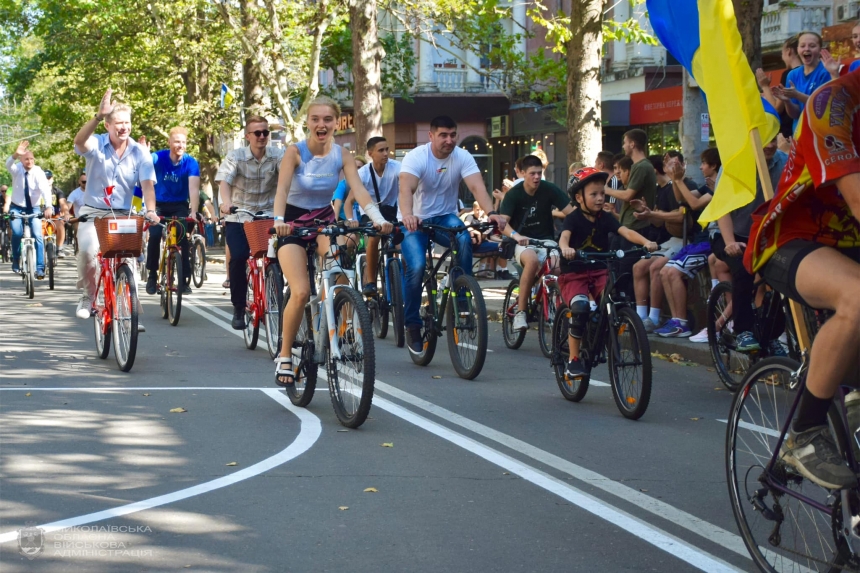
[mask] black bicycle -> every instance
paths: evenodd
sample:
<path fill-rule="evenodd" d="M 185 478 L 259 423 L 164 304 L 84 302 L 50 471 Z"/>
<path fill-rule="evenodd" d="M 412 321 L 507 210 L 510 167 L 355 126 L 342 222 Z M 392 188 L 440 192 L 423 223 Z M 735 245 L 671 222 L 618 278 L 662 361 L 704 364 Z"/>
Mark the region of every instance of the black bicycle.
<path fill-rule="evenodd" d="M 630 419 L 638 419 L 645 413 L 650 401 L 652 385 L 652 370 L 650 348 L 645 328 L 632 303 L 616 291 L 616 284 L 627 275 L 617 275 L 618 262 L 629 257 L 649 258 L 650 254 L 643 247 L 625 251 L 598 253 L 577 251 L 577 261 L 607 264 L 609 271 L 609 277 L 596 309 L 590 313 L 580 349 L 579 358 L 589 372 L 582 377 L 572 378 L 566 372 L 566 366 L 569 356 L 568 336 L 572 313 L 564 301 L 557 311 L 553 334 L 553 354 L 551 361 L 560 391 L 567 400 L 578 402 L 584 398 L 589 386 L 591 370 L 599 364 L 608 362 L 611 388 L 615 402 L 622 415 Z"/>
<path fill-rule="evenodd" d="M 494 228 L 494 224 L 475 222 L 465 226 L 452 228 L 422 222 L 421 227 L 429 236 L 420 311 L 423 322 L 423 348 L 420 354 L 409 353 L 414 363 L 423 366 L 429 365 L 434 356 L 438 338 L 447 330 L 448 347 L 453 366 L 460 377 L 471 381 L 480 374 L 486 358 L 488 339 L 488 327 L 486 307 L 481 289 L 476 279 L 469 275 L 456 263 L 458 254 L 457 235 L 470 228 L 483 232 Z M 437 233 L 447 234 L 450 245 L 434 265 L 433 239 Z M 438 291 L 437 280 L 441 277 L 442 291 Z M 441 269 L 446 263 L 450 263 L 446 271 Z M 447 326 L 443 326 L 443 320 L 447 321 Z"/>
<path fill-rule="evenodd" d="M 405 345 L 402 272 L 402 264 L 398 256 L 397 246 L 404 236 L 400 232 L 382 236 L 381 245 L 381 251 L 378 263 L 377 291 L 375 295 L 366 298 L 375 335 L 381 339 L 386 339 L 389 327 L 389 319 L 393 330 L 395 343 L 399 348 Z M 357 258 L 356 290 L 360 290 L 359 285 L 364 281 L 366 262 L 366 253 L 358 253 Z"/>

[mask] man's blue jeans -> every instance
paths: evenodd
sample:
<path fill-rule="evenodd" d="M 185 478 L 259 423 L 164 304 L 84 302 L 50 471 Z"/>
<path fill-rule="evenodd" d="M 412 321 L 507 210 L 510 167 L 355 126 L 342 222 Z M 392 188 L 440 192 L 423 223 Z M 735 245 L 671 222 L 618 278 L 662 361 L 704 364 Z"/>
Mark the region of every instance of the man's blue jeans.
<path fill-rule="evenodd" d="M 401 244 L 401 253 L 404 264 L 404 322 L 406 327 L 423 325 L 419 310 L 421 302 L 423 277 L 426 263 L 426 255 L 429 238 L 425 231 L 405 232 L 405 237 Z M 471 239 L 468 231 L 461 231 L 456 237 L 458 248 L 458 257 L 456 263 L 467 274 L 471 274 L 472 258 L 472 248 Z M 454 214 L 425 218 L 421 222 L 455 228 L 463 226 L 462 221 Z M 449 236 L 444 233 L 437 232 L 434 237 L 435 242 L 445 247 L 449 247 Z M 452 283 L 457 277 L 451 276 Z"/>
<path fill-rule="evenodd" d="M 32 236 L 35 240 L 36 254 L 36 272 L 44 272 L 44 250 L 42 230 L 42 219 L 33 217 L 29 222 Z M 24 232 L 24 220 L 17 218 L 12 218 L 10 221 L 12 229 L 12 243 L 13 269 L 20 270 L 20 260 L 22 239 Z M 40 208 L 34 207 L 29 210 L 14 204 L 10 206 L 10 213 L 15 213 L 24 215 L 40 213 Z"/>

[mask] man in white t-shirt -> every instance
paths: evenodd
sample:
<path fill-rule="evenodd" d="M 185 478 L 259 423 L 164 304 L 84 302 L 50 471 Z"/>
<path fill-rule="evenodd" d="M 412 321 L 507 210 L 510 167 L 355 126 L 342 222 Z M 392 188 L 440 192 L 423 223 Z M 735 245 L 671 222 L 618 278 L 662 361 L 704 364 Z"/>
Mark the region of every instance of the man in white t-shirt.
<path fill-rule="evenodd" d="M 506 221 L 494 209 L 479 169 L 473 157 L 464 149 L 457 146 L 457 124 L 448 116 L 438 116 L 431 121 L 428 143 L 409 152 L 403 159 L 400 177 L 400 206 L 403 222 L 407 230 L 401 249 L 405 267 L 404 320 L 408 333 L 407 344 L 409 351 L 418 354 L 423 351 L 422 322 L 419 312 L 428 236 L 420 227 L 422 222 L 448 227 L 461 227 L 462 223 L 458 217 L 458 192 L 460 181 L 464 182 L 489 219 L 503 229 Z M 458 259 L 455 263 L 467 274 L 471 274 L 472 250 L 470 234 L 464 230 L 457 235 Z M 448 247 L 449 237 L 442 233 L 436 233 L 434 241 Z M 461 307 L 460 312 L 468 314 L 468 309 Z"/>

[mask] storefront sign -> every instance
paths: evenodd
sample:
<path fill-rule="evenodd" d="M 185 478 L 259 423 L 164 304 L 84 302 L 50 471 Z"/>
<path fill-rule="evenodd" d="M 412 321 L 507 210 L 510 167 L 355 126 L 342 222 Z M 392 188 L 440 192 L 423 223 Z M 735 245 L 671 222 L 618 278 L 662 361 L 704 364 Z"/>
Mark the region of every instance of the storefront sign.
<path fill-rule="evenodd" d="M 708 142 L 710 139 L 710 122 L 708 113 L 701 113 L 701 142 Z"/>
<path fill-rule="evenodd" d="M 335 135 L 340 135 L 346 133 L 351 133 L 355 131 L 354 126 L 354 118 L 353 113 L 349 112 L 343 112 L 336 125 Z"/>
<path fill-rule="evenodd" d="M 492 118 L 491 119 L 491 130 L 490 137 L 495 138 L 509 136 L 509 127 L 508 116 L 497 116 Z"/>
<path fill-rule="evenodd" d="M 678 86 L 630 94 L 630 125 L 646 125 L 677 121 L 681 119 L 683 112 L 683 90 L 682 86 Z"/>

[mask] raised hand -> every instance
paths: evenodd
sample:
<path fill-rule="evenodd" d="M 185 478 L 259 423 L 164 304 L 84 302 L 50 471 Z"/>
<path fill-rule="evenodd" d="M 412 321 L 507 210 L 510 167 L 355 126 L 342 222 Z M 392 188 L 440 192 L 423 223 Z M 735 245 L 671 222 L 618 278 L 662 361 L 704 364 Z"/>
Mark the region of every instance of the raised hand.
<path fill-rule="evenodd" d="M 18 145 L 14 154 L 19 157 L 23 155 L 27 152 L 29 145 L 29 140 L 22 140 Z"/>
<path fill-rule="evenodd" d="M 112 94 L 112 89 L 108 88 L 103 97 L 100 103 L 99 108 L 98 114 L 102 119 L 108 115 L 112 112 L 114 106 L 111 100 Z"/>
<path fill-rule="evenodd" d="M 827 70 L 834 79 L 838 77 L 841 64 L 836 58 L 835 60 L 829 51 L 830 50 L 822 49 L 820 53 L 821 61 Z"/>
<path fill-rule="evenodd" d="M 755 74 L 758 86 L 763 89 L 771 86 L 771 80 L 770 76 L 765 73 L 761 68 L 755 69 Z"/>

